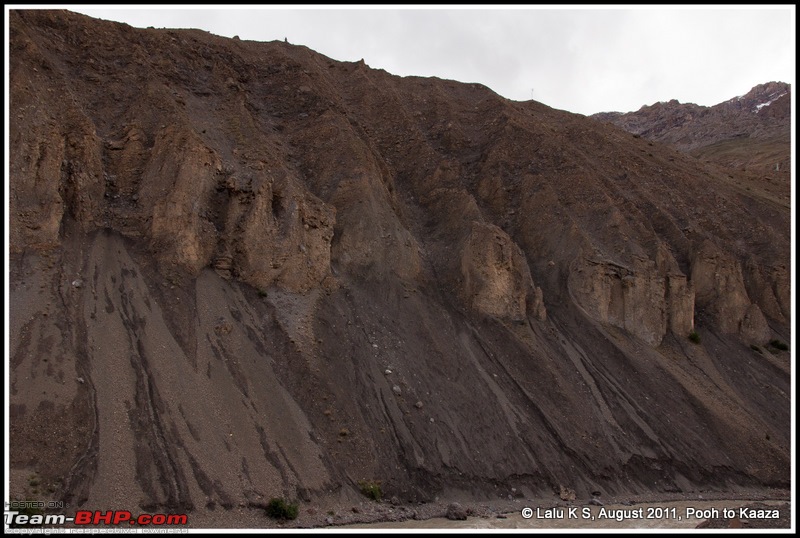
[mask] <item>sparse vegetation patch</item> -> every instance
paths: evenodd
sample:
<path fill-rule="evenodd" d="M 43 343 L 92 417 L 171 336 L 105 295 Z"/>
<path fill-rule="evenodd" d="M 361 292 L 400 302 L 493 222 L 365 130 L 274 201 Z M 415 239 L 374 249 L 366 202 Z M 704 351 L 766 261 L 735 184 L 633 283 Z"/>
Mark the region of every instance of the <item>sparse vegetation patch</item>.
<path fill-rule="evenodd" d="M 266 512 L 269 517 L 280 520 L 293 520 L 297 518 L 298 514 L 298 504 L 288 502 L 282 498 L 272 498 L 269 502 L 266 508 Z"/>
<path fill-rule="evenodd" d="M 373 480 L 368 481 L 364 480 L 359 482 L 359 486 L 362 493 L 367 497 L 371 499 L 376 501 L 380 501 L 382 497 L 381 482 Z"/>

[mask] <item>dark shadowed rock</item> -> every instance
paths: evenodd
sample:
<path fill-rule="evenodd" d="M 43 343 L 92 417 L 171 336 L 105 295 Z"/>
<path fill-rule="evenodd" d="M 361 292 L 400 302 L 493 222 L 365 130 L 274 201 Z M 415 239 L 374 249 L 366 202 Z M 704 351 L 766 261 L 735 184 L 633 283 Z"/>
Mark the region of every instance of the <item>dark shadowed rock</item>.
<path fill-rule="evenodd" d="M 466 509 L 459 503 L 455 502 L 448 505 L 446 513 L 446 518 L 450 520 L 466 520 L 468 516 Z"/>

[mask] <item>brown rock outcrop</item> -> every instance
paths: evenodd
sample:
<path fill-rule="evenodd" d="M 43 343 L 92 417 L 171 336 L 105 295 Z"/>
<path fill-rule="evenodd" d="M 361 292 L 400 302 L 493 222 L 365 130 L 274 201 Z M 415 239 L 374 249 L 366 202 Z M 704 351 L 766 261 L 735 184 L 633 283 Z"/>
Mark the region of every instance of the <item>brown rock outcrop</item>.
<path fill-rule="evenodd" d="M 303 292 L 320 286 L 322 282 L 330 273 L 331 244 L 335 220 L 335 210 L 289 179 L 270 181 L 259 173 L 253 181 L 252 189 L 230 203 L 235 207 L 229 210 L 227 225 L 232 228 L 231 237 L 225 241 L 235 256 L 235 272 L 241 279 L 259 289 L 265 289 L 273 285 L 292 291 Z"/>
<path fill-rule="evenodd" d="M 743 339 L 748 342 L 756 344 L 762 344 L 768 342 L 770 338 L 771 331 L 767 321 L 760 309 L 756 304 L 750 304 L 745 312 L 740 325 L 740 332 Z"/>
<path fill-rule="evenodd" d="M 711 317 L 715 326 L 723 333 L 735 334 L 740 332 L 742 321 L 751 304 L 750 300 L 745 287 L 740 264 L 730 255 L 722 251 L 709 241 L 704 241 L 699 247 L 695 254 L 692 264 L 691 280 L 694 285 L 696 293 L 696 302 L 699 308 L 706 310 Z"/>
<path fill-rule="evenodd" d="M 463 280 L 462 288 L 468 303 L 476 310 L 487 315 L 514 321 L 524 321 L 529 313 L 542 322 L 546 317 L 546 311 L 543 304 L 541 289 L 534 286 L 524 255 L 520 249 L 505 232 L 496 226 L 473 221 L 470 233 L 465 242 L 461 254 L 461 272 Z"/>
<path fill-rule="evenodd" d="M 685 275 L 660 271 L 652 260 L 637 258 L 633 259 L 630 267 L 605 260 L 594 260 L 585 258 L 573 264 L 569 276 L 570 292 L 580 306 L 596 320 L 622 328 L 653 346 L 660 344 L 668 329 L 684 337 L 693 328 L 694 292 Z"/>

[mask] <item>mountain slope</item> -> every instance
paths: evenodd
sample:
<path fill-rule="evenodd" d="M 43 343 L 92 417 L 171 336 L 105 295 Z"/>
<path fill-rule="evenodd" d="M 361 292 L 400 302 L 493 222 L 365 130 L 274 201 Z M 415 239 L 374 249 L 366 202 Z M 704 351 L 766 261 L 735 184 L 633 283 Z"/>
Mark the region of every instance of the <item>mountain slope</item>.
<path fill-rule="evenodd" d="M 711 107 L 700 106 L 690 103 L 681 104 L 676 100 L 644 106 L 639 111 L 627 113 L 611 112 L 595 114 L 591 118 L 612 123 L 646 139 L 664 143 L 690 154 L 705 162 L 721 166 L 724 172 L 741 184 L 784 204 L 789 204 L 791 171 L 791 85 L 781 82 L 771 82 L 753 87 L 748 93 Z"/>
<path fill-rule="evenodd" d="M 482 86 L 435 79 L 396 77 L 363 64 L 335 62 L 304 47 L 224 39 L 199 31 L 140 30 L 63 11 L 11 11 L 10 314 L 12 495 L 29 496 L 32 474 L 54 496 L 84 509 L 181 508 L 202 511 L 263 506 L 270 497 L 358 498 L 359 481 L 380 481 L 385 494 L 407 501 L 429 500 L 438 495 L 553 494 L 563 485 L 587 494 L 787 486 L 789 482 L 789 353 L 765 346 L 772 339 L 789 340 L 789 214 L 785 207 L 731 186 L 724 175 L 682 154 L 591 120 L 537 104 L 506 101 Z M 695 329 L 703 340 L 698 346 L 686 338 Z"/>

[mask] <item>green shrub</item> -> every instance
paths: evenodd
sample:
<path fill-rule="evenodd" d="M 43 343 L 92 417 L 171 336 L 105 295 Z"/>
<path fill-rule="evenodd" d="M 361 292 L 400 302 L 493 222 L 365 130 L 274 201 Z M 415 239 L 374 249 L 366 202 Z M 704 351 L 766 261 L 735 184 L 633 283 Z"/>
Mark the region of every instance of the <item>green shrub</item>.
<path fill-rule="evenodd" d="M 298 514 L 298 504 L 290 503 L 281 498 L 272 498 L 269 502 L 266 508 L 266 512 L 268 516 L 274 519 L 285 520 L 293 520 L 297 518 Z"/>
<path fill-rule="evenodd" d="M 367 497 L 371 499 L 376 501 L 380 501 L 382 496 L 382 492 L 381 488 L 380 481 L 360 481 L 359 484 L 361 492 Z"/>
<path fill-rule="evenodd" d="M 701 340 L 700 336 L 696 331 L 692 331 L 688 336 L 689 340 L 696 344 L 700 344 Z"/>
<path fill-rule="evenodd" d="M 788 345 L 783 342 L 779 340 L 770 340 L 770 345 L 775 348 L 781 350 L 786 351 L 789 349 Z"/>
<path fill-rule="evenodd" d="M 261 298 L 267 297 L 268 294 L 266 290 L 260 289 L 259 288 L 258 293 L 259 297 L 263 297 Z"/>
<path fill-rule="evenodd" d="M 759 354 L 763 354 L 763 353 L 760 347 L 756 345 L 752 344 L 751 343 L 750 348 L 753 350 L 759 353 Z"/>

